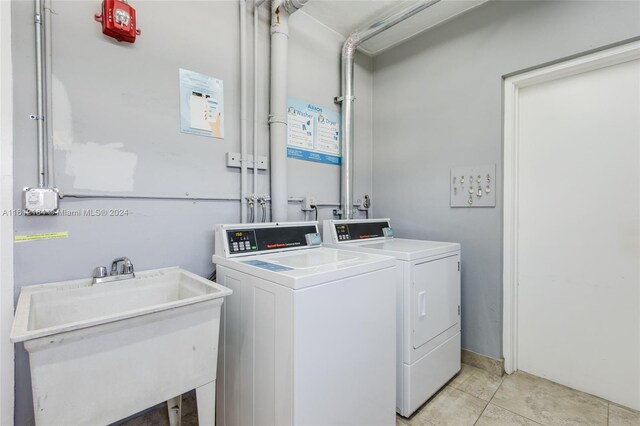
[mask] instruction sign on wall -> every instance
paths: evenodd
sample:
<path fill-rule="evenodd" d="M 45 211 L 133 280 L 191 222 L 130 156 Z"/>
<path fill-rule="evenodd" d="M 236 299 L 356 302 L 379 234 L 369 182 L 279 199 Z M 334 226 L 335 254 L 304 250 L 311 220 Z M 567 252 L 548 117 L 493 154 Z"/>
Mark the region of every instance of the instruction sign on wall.
<path fill-rule="evenodd" d="M 181 132 L 222 139 L 224 138 L 224 110 L 223 81 L 209 76 L 180 68 L 179 72 L 180 80 L 180 106 Z"/>
<path fill-rule="evenodd" d="M 287 121 L 288 125 L 287 152 L 287 157 L 310 161 L 337 165 L 341 165 L 340 142 L 341 138 L 340 132 L 341 118 L 340 113 L 292 98 L 288 98 L 288 108 Z"/>

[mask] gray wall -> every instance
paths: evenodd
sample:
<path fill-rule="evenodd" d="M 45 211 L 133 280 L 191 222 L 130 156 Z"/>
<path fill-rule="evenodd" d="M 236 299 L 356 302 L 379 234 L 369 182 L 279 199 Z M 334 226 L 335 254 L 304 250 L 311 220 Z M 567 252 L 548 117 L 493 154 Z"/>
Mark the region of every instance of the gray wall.
<path fill-rule="evenodd" d="M 640 2 L 564 1 L 560 2 L 496 1 L 487 4 L 374 58 L 373 159 L 373 185 L 376 216 L 391 217 L 398 236 L 461 242 L 463 251 L 462 310 L 463 347 L 496 358 L 502 358 L 502 193 L 500 189 L 496 208 L 453 209 L 449 207 L 449 168 L 456 165 L 498 164 L 498 188 L 502 186 L 502 76 L 520 70 L 640 35 Z"/>
<path fill-rule="evenodd" d="M 105 192 L 104 188 L 75 188 L 65 164 L 68 144 L 121 143 L 121 150 L 138 154 L 133 194 L 180 195 L 183 190 L 199 197 L 239 197 L 239 170 L 225 167 L 225 152 L 239 152 L 239 62 L 238 3 L 234 1 L 135 1 L 141 35 L 134 45 L 118 44 L 101 35 L 99 24 L 92 20 L 100 2 L 53 1 L 53 123 L 56 146 L 56 182 L 64 192 Z M 71 210 L 107 208 L 128 209 L 127 217 L 18 217 L 15 221 L 15 234 L 69 231 L 68 239 L 23 242 L 15 245 L 15 269 L 16 295 L 22 285 L 89 277 L 93 268 L 121 255 L 129 255 L 138 270 L 178 265 L 201 275 L 209 275 L 214 245 L 213 231 L 215 224 L 239 222 L 239 203 L 231 201 L 201 201 L 64 198 L 60 207 Z M 289 63 L 290 74 L 289 95 L 330 108 L 339 90 L 339 57 L 341 37 L 302 13 L 292 16 Z M 28 117 L 35 109 L 32 1 L 14 3 L 12 24 L 15 91 L 14 121 L 15 129 L 14 159 L 16 207 L 21 206 L 21 188 L 37 184 L 35 124 Z M 219 140 L 179 133 L 178 101 L 178 67 L 190 69 L 223 79 L 225 87 L 226 138 Z M 355 74 L 360 88 L 359 121 L 356 130 L 366 142 L 358 148 L 362 154 L 356 165 L 356 196 L 371 192 L 371 59 L 360 56 Z M 313 195 L 320 201 L 339 201 L 339 167 L 289 160 L 289 196 Z M 269 13 L 263 7 L 260 26 L 259 121 L 259 155 L 268 155 Z M 20 344 L 16 357 L 16 425 L 33 424 L 28 358 Z M 259 181 L 259 194 L 269 193 L 269 176 L 262 172 Z M 301 220 L 303 216 L 297 204 L 291 204 L 290 220 Z M 252 55 L 251 14 L 249 10 L 249 67 Z M 330 217 L 332 209 L 321 209 L 320 219 Z M 249 68 L 250 95 L 253 89 L 252 68 Z M 106 166 L 119 169 L 119 165 L 106 159 Z M 252 136 L 252 118 L 250 114 L 248 134 Z M 249 114 L 254 100 L 249 96 Z"/>

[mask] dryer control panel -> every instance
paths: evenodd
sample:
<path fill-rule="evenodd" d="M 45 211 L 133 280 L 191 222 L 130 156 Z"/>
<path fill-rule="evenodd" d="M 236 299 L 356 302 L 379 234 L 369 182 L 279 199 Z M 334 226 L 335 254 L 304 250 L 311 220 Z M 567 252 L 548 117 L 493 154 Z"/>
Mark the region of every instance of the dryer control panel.
<path fill-rule="evenodd" d="M 390 219 L 370 219 L 368 220 L 326 220 L 324 223 L 324 239 L 333 243 L 340 243 L 352 241 L 360 241 L 366 239 L 393 237 L 393 231 L 390 225 Z"/>
<path fill-rule="evenodd" d="M 219 225 L 216 229 L 216 255 L 231 257 L 242 255 L 258 254 L 266 252 L 309 248 L 321 246 L 322 241 L 318 232 L 317 222 L 291 222 L 287 223 L 271 223 L 249 224 Z"/>

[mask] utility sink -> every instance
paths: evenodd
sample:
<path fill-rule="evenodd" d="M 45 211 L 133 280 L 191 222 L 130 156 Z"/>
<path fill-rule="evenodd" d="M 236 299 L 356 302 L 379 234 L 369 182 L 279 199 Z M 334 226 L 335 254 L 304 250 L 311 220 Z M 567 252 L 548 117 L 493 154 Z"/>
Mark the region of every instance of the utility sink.
<path fill-rule="evenodd" d="M 14 343 L 98 325 L 179 307 L 226 296 L 231 294 L 231 290 L 182 269 L 175 267 L 139 272 L 134 279 L 92 285 L 92 279 L 87 279 L 22 287 L 10 338 Z"/>
<path fill-rule="evenodd" d="M 22 287 L 11 334 L 13 343 L 22 342 L 29 354 L 36 424 L 40 425 L 83 424 L 108 424 L 193 389 L 197 390 L 200 424 L 213 424 L 215 409 L 215 383 L 221 306 L 225 296 L 231 295 L 231 290 L 182 269 L 176 267 L 138 272 L 134 278 L 120 281 L 92 284 L 93 279 L 87 279 Z"/>

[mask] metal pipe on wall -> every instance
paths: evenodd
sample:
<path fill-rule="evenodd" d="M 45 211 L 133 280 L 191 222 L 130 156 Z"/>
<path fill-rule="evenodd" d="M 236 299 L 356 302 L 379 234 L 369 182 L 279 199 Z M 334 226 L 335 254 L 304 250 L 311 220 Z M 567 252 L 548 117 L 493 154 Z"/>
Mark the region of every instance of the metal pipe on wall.
<path fill-rule="evenodd" d="M 155 195 L 144 195 L 122 194 L 105 194 L 77 193 L 74 192 L 70 193 L 66 193 L 62 194 L 62 198 L 91 199 L 117 199 L 156 200 L 188 201 L 190 202 L 201 201 L 211 201 L 234 202 L 241 201 L 239 197 L 201 197 L 179 196 L 173 196 L 169 195 L 165 196 Z"/>
<path fill-rule="evenodd" d="M 247 88 L 246 71 L 247 67 L 246 62 L 246 0 L 239 0 L 240 27 L 240 140 L 241 162 L 241 192 L 240 196 L 241 210 L 241 223 L 247 222 L 247 188 L 248 184 L 247 151 Z"/>
<path fill-rule="evenodd" d="M 45 134 L 46 178 L 47 186 L 55 187 L 54 160 L 54 146 L 52 140 L 53 131 L 52 94 L 52 67 L 53 62 L 52 57 L 52 18 L 51 0 L 44 0 L 43 3 L 44 54 L 45 85 L 45 127 Z"/>
<path fill-rule="evenodd" d="M 308 0 L 272 0 L 271 5 L 271 67 L 270 80 L 271 86 L 269 122 L 270 126 L 270 160 L 272 221 L 287 221 L 287 155 L 286 151 L 287 137 L 287 96 L 288 22 L 289 15 L 303 6 Z"/>
<path fill-rule="evenodd" d="M 258 152 L 258 111 L 259 105 L 258 100 L 259 92 L 258 77 L 259 79 L 258 54 L 258 37 L 259 15 L 259 7 L 264 0 L 254 0 L 253 21 L 253 64 L 254 68 L 253 73 L 254 82 L 253 105 L 253 180 L 252 187 L 253 191 L 252 196 L 256 198 L 258 191 L 257 183 L 258 171 L 258 164 L 257 160 Z"/>
<path fill-rule="evenodd" d="M 45 121 L 45 72 L 43 42 L 43 30 L 44 12 L 42 0 L 35 0 L 35 13 L 34 17 L 35 27 L 36 59 L 36 85 L 37 107 L 36 115 L 31 117 L 36 120 L 37 126 L 37 146 L 38 168 L 38 187 L 45 188 L 48 184 L 48 180 L 45 163 L 46 163 L 45 136 L 46 132 Z"/>
<path fill-rule="evenodd" d="M 353 184 L 352 179 L 353 158 L 354 95 L 354 59 L 356 50 L 360 44 L 425 9 L 439 2 L 441 0 L 430 0 L 416 3 L 410 7 L 354 32 L 347 38 L 343 45 L 341 69 L 342 69 L 341 95 L 342 109 L 341 115 L 342 119 L 341 129 L 342 135 L 342 156 L 341 183 L 341 202 L 342 218 L 353 219 Z"/>
<path fill-rule="evenodd" d="M 254 56 L 253 60 L 254 70 L 253 74 L 254 80 L 253 107 L 253 186 L 252 184 L 253 192 L 252 196 L 257 200 L 258 194 L 258 152 L 259 122 L 258 118 L 259 104 L 259 51 L 258 47 L 259 39 L 258 35 L 259 25 L 259 9 L 266 0 L 254 0 L 253 33 L 253 50 Z M 258 215 L 254 215 L 254 221 L 255 223 Z"/>

